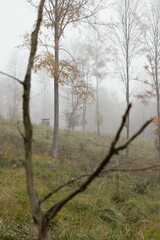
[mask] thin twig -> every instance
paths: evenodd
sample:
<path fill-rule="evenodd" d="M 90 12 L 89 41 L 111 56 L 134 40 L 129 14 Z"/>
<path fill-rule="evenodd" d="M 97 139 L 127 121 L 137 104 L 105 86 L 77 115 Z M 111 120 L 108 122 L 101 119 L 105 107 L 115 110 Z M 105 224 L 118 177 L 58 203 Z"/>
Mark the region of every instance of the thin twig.
<path fill-rule="evenodd" d="M 61 185 L 52 191 L 41 200 L 38 202 L 41 204 L 51 197 L 52 195 L 59 191 L 63 188 L 73 183 L 74 183 L 79 180 L 85 177 L 87 177 L 91 175 L 89 174 L 84 174 L 80 176 L 79 176 L 76 178 L 72 179 L 65 183 Z"/>
<path fill-rule="evenodd" d="M 102 171 L 102 174 L 110 172 L 138 172 L 150 170 L 160 170 L 157 168 L 160 168 L 160 165 L 155 165 L 151 166 L 142 168 L 133 168 L 127 169 L 129 168 L 124 169 L 120 168 L 110 168 Z M 79 180 L 83 178 L 91 176 L 91 174 L 84 174 L 67 182 L 61 185 L 52 191 L 48 194 L 41 200 L 38 202 L 41 204 L 47 200 L 54 194 L 61 190 L 61 189 L 66 187 L 73 183 L 74 183 Z"/>
<path fill-rule="evenodd" d="M 125 168 L 127 169 L 117 168 L 110 168 L 103 171 L 102 173 L 113 172 L 137 172 L 151 170 L 158 170 L 159 167 L 160 169 L 160 165 L 155 165 L 151 166 L 142 168 L 131 168 L 129 169 Z"/>
<path fill-rule="evenodd" d="M 154 119 L 151 119 L 149 120 L 135 133 L 127 142 L 122 145 L 117 147 L 117 150 L 118 152 L 125 149 L 135 138 L 141 134 L 144 130 L 153 120 Z"/>
<path fill-rule="evenodd" d="M 20 83 L 22 85 L 23 85 L 23 81 L 22 81 L 15 77 L 4 72 L 0 71 L 0 75 L 1 74 L 8 77 L 13 79 Z"/>

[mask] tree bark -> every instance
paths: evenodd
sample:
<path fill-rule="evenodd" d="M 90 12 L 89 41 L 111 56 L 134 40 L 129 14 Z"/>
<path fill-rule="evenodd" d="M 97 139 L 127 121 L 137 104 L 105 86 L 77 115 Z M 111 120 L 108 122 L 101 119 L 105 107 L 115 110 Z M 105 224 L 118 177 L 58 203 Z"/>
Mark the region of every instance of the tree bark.
<path fill-rule="evenodd" d="M 129 34 L 130 36 L 129 29 L 129 24 L 128 20 L 129 22 L 128 15 L 128 0 L 125 0 L 125 43 L 126 47 L 125 45 L 126 53 L 125 52 L 126 56 L 126 64 L 125 62 L 126 68 L 126 96 L 127 108 L 129 105 L 129 97 L 130 99 L 129 92 L 130 90 L 129 86 L 130 82 L 130 76 L 129 59 L 129 49 L 130 39 Z M 130 130 L 130 112 L 127 117 L 127 127 L 126 138 L 128 142 Z M 129 146 L 127 146 L 126 149 L 126 159 L 130 158 L 129 157 Z"/>
<path fill-rule="evenodd" d="M 54 128 L 53 139 L 53 143 L 51 152 L 51 156 L 56 158 L 58 155 L 58 141 L 59 125 L 59 85 L 55 80 L 54 85 Z"/>
<path fill-rule="evenodd" d="M 96 114 L 97 120 L 96 118 L 97 124 L 97 135 L 100 136 L 100 130 L 99 115 L 99 84 L 98 79 L 99 81 L 98 76 L 97 74 L 96 79 L 96 96 L 97 94 L 96 99 Z"/>
<path fill-rule="evenodd" d="M 54 81 L 54 128 L 53 139 L 53 143 L 51 151 L 51 156 L 57 158 L 58 154 L 58 142 L 59 124 L 59 28 L 58 11 L 58 1 L 56 0 L 55 3 L 55 19 L 54 30 L 55 34 L 54 38 L 55 46 L 55 64 Z"/>
<path fill-rule="evenodd" d="M 39 224 L 38 236 L 37 240 L 47 240 L 47 236 L 48 230 L 47 225 L 48 225 L 45 217 L 43 217 L 43 219 L 40 225 Z"/>
<path fill-rule="evenodd" d="M 129 73 L 128 58 L 128 51 L 127 49 L 126 64 L 126 76 L 127 80 L 126 85 L 126 96 L 127 108 L 129 105 L 129 97 L 130 99 L 129 94 L 129 81 L 130 81 L 129 77 Z M 127 126 L 126 130 L 127 130 L 126 134 L 126 138 L 128 142 L 130 131 L 130 114 L 129 112 L 127 119 Z M 126 159 L 130 158 L 129 157 L 129 146 L 127 146 L 126 149 Z"/>
<path fill-rule="evenodd" d="M 157 45 L 157 41 L 154 42 L 156 42 L 155 49 L 155 74 L 156 90 L 157 105 L 157 109 L 158 125 L 158 129 L 160 126 L 159 127 L 160 112 L 160 99 L 159 86 L 158 71 L 158 54 Z M 158 134 L 157 138 L 158 142 L 157 155 L 158 160 L 160 160 L 160 137 Z"/>

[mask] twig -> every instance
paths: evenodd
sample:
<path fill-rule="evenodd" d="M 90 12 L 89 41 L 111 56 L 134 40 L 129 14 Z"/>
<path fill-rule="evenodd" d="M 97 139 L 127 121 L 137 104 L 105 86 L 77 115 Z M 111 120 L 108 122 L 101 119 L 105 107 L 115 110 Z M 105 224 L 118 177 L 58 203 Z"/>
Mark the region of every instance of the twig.
<path fill-rule="evenodd" d="M 21 84 L 22 85 L 23 85 L 23 81 L 22 81 L 15 77 L 4 72 L 0 71 L 0 74 L 4 75 L 15 80 Z"/>
<path fill-rule="evenodd" d="M 129 169 L 125 168 L 127 169 L 117 168 L 110 168 L 102 171 L 101 173 L 104 174 L 102 173 L 115 172 L 137 172 L 151 170 L 160 170 L 157 168 L 160 168 L 160 165 L 155 165 L 151 166 L 142 168 L 131 168 Z M 41 204 L 47 200 L 54 194 L 56 193 L 63 188 L 66 187 L 71 184 L 76 182 L 76 181 L 81 179 L 87 177 L 91 176 L 91 174 L 84 174 L 67 182 L 61 185 L 55 189 L 47 195 L 41 200 L 38 202 Z"/>
<path fill-rule="evenodd" d="M 137 136 L 141 134 L 146 127 L 154 120 L 152 119 L 148 120 L 139 130 L 139 131 L 136 132 L 127 142 L 122 145 L 116 148 L 118 149 L 116 149 L 118 152 L 125 149 Z"/>
<path fill-rule="evenodd" d="M 137 172 L 141 171 L 154 170 L 158 170 L 159 167 L 160 169 L 160 165 L 155 165 L 151 166 L 142 168 L 135 168 L 131 169 L 133 168 L 128 169 L 126 168 L 127 169 L 117 168 L 112 168 L 104 170 L 102 173 L 113 172 Z"/>
<path fill-rule="evenodd" d="M 80 176 L 78 176 L 78 177 L 68 181 L 68 182 L 65 183 L 61 185 L 55 189 L 47 195 L 41 200 L 38 202 L 41 204 L 51 197 L 51 196 L 63 188 L 73 183 L 74 183 L 79 180 L 85 177 L 87 177 L 91 175 L 89 174 L 84 174 Z"/>

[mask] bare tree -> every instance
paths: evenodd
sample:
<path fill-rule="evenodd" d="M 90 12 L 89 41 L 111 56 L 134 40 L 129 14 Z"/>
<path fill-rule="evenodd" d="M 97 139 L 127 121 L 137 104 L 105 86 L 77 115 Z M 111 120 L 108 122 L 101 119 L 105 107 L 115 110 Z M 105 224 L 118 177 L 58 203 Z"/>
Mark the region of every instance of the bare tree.
<path fill-rule="evenodd" d="M 96 43 L 95 54 L 94 59 L 95 61 L 93 69 L 94 70 L 93 75 L 95 76 L 96 82 L 96 105 L 95 118 L 97 130 L 97 134 L 100 135 L 100 127 L 103 121 L 103 117 L 101 111 L 100 113 L 99 98 L 99 90 L 100 82 L 104 77 L 106 75 L 105 72 L 102 71 L 106 65 L 105 59 L 102 53 L 103 52 L 101 48 Z"/>
<path fill-rule="evenodd" d="M 13 79 L 12 78 L 11 91 L 10 95 L 11 99 L 10 105 L 12 109 L 11 112 L 11 119 L 15 121 L 20 121 L 18 120 L 22 119 L 22 106 L 21 108 L 22 102 L 22 89 L 18 82 L 19 81 L 13 81 Z M 10 59 L 8 69 L 9 69 L 8 72 L 14 77 L 18 79 L 20 79 L 22 75 L 22 65 L 18 59 L 18 53 L 15 53 L 13 57 Z"/>
<path fill-rule="evenodd" d="M 134 58 L 140 51 L 139 44 L 139 40 L 141 36 L 142 31 L 138 24 L 140 16 L 141 10 L 141 1 L 137 0 L 116 0 L 115 7 L 115 19 L 112 20 L 111 28 L 112 36 L 111 38 L 115 45 L 115 47 L 113 51 L 115 59 L 116 65 L 116 71 L 125 85 L 125 94 L 127 106 L 129 105 L 130 99 L 130 82 L 133 77 L 132 67 L 132 63 Z M 126 128 L 127 130 L 126 134 L 126 138 L 129 139 L 130 129 L 130 117 L 128 116 L 126 124 Z M 126 159 L 129 155 L 129 149 L 127 146 L 126 153 Z"/>
<path fill-rule="evenodd" d="M 99 87 L 102 80 L 106 75 L 106 64 L 107 60 L 106 55 L 107 52 L 104 45 L 100 40 L 96 34 L 96 37 L 94 37 L 94 41 L 93 39 L 90 44 L 85 44 L 84 46 L 84 50 L 85 56 L 83 57 L 83 61 L 88 69 L 85 70 L 86 80 L 86 84 L 89 84 L 89 77 L 92 81 L 92 85 L 96 86 L 95 87 L 95 94 L 94 99 L 96 103 L 95 116 L 95 121 L 97 130 L 97 134 L 100 135 L 100 126 L 103 120 L 103 117 L 100 111 L 99 100 Z M 94 85 L 93 80 L 95 80 L 95 84 Z M 84 108 L 85 106 L 85 101 L 84 103 Z"/>
<path fill-rule="evenodd" d="M 1 75 L 5 76 L 4 81 L 1 77 L 1 87 L 2 85 L 1 91 L 1 95 L 0 93 L 1 99 L 1 115 L 6 117 L 10 119 L 11 120 L 20 120 L 21 115 L 22 111 L 21 104 L 22 106 L 22 89 L 21 87 L 16 80 L 19 79 L 15 76 L 18 76 L 18 69 L 15 64 L 11 64 L 10 68 L 10 72 L 12 75 L 12 76 L 1 71 L 0 72 Z M 12 79 L 11 81 L 9 80 Z M 14 79 L 15 81 L 12 80 Z"/>
<path fill-rule="evenodd" d="M 94 89 L 92 80 L 93 72 L 93 63 L 92 58 L 90 54 L 90 50 L 93 48 L 88 43 L 86 44 L 89 40 L 88 38 L 84 40 L 85 43 L 80 43 L 78 48 L 76 43 L 76 45 L 72 50 L 74 57 L 79 73 L 79 79 L 76 84 L 74 82 L 72 85 L 78 89 L 78 87 L 80 87 L 79 90 L 81 91 L 77 91 L 81 94 L 78 94 L 80 98 L 81 118 L 82 131 L 84 132 L 85 130 L 86 125 L 87 121 L 86 119 L 87 107 L 88 104 L 92 103 L 95 98 L 94 93 L 95 92 Z M 79 82 L 80 80 L 81 84 L 79 84 Z M 93 49 L 92 52 L 94 51 Z M 77 84 L 77 88 L 76 86 Z"/>
<path fill-rule="evenodd" d="M 89 82 L 89 78 L 88 65 L 84 59 L 85 58 L 81 59 L 74 60 L 76 61 L 77 71 L 73 71 L 69 76 L 65 84 L 67 87 L 67 92 L 69 89 L 70 95 L 70 102 L 71 102 L 69 111 L 67 111 L 67 120 L 68 124 L 70 122 L 72 126 L 72 131 L 75 123 L 79 123 L 79 125 L 80 125 L 82 121 L 82 129 L 84 133 L 86 121 L 86 117 L 87 103 L 92 99 L 93 101 L 94 95 L 94 91 L 92 86 Z M 82 115 L 82 120 L 80 123 L 80 119 Z M 87 68 L 86 70 L 86 66 L 87 64 Z M 67 125 L 70 126 L 70 124 Z"/>
<path fill-rule="evenodd" d="M 155 121 L 157 128 L 155 132 L 156 136 L 156 140 L 155 142 L 157 149 L 158 153 L 158 157 L 160 160 L 160 78 L 160 25 L 160 2 L 157 0 L 153 1 L 155 2 L 149 1 L 149 6 L 145 9 L 144 13 L 145 23 L 141 23 L 141 25 L 143 32 L 144 39 L 142 43 L 143 43 L 143 53 L 145 54 L 147 62 L 145 64 L 144 68 L 148 75 L 149 75 L 150 79 L 145 81 L 144 79 L 144 82 L 147 87 L 146 93 L 141 95 L 141 100 L 142 98 L 144 99 L 156 97 L 156 105 L 157 119 L 155 119 Z"/>

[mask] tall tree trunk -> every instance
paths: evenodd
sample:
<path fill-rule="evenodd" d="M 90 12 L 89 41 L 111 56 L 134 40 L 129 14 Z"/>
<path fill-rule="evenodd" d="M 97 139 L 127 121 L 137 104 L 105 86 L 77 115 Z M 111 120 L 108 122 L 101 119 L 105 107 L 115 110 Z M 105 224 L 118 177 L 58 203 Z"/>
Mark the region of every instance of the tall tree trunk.
<path fill-rule="evenodd" d="M 130 72 L 129 65 L 129 48 L 130 40 L 129 27 L 128 10 L 129 4 L 128 0 L 125 0 L 125 38 L 126 58 L 125 62 L 126 66 L 126 96 L 127 108 L 129 105 L 129 97 L 130 99 L 129 92 L 130 90 L 129 85 L 130 81 L 130 77 L 129 70 Z M 129 140 L 130 128 L 130 112 L 127 117 L 127 126 L 126 137 L 127 141 Z M 130 158 L 129 157 L 129 146 L 127 146 L 126 149 L 126 159 Z"/>
<path fill-rule="evenodd" d="M 159 92 L 158 90 L 157 97 L 157 110 L 158 124 L 158 128 L 160 128 L 159 124 L 160 114 L 160 108 L 159 110 L 160 105 Z M 157 139 L 158 143 L 157 152 L 157 157 L 159 161 L 160 159 L 160 137 L 158 134 Z"/>
<path fill-rule="evenodd" d="M 51 156 L 53 157 L 57 157 L 58 155 L 58 144 L 59 126 L 59 30 L 58 13 L 58 1 L 56 1 L 55 6 L 55 23 L 54 27 L 55 35 L 54 39 L 55 43 L 55 64 L 54 81 L 54 130 L 53 139 L 53 143 L 51 151 Z"/>
<path fill-rule="evenodd" d="M 126 96 L 127 108 L 129 105 L 129 72 L 128 61 L 126 67 L 126 71 L 127 75 L 126 73 L 127 78 L 126 87 Z M 127 120 L 126 137 L 126 138 L 128 142 L 130 131 L 130 114 L 128 114 Z M 129 157 L 129 146 L 127 146 L 126 149 L 126 159 L 130 158 Z"/>
<path fill-rule="evenodd" d="M 96 118 L 97 124 L 97 133 L 98 137 L 100 134 L 100 130 L 99 115 L 99 89 L 98 76 L 96 78 L 96 96 L 97 94 L 96 99 L 96 116 L 97 120 Z"/>
<path fill-rule="evenodd" d="M 56 158 L 58 155 L 58 143 L 59 127 L 59 85 L 57 81 L 55 81 L 54 84 L 54 125 L 53 142 L 51 154 L 53 158 L 54 157 Z"/>
<path fill-rule="evenodd" d="M 85 99 L 83 102 L 83 106 L 82 119 L 82 128 L 83 132 L 85 132 L 86 118 L 86 113 L 87 103 Z"/>
<path fill-rule="evenodd" d="M 157 106 L 157 110 L 158 124 L 158 128 L 160 128 L 159 124 L 160 114 L 160 99 L 159 86 L 158 71 L 158 58 L 157 54 L 158 54 L 157 48 L 157 44 L 156 43 L 155 50 L 155 74 L 156 90 Z M 157 157 L 159 161 L 160 159 L 160 135 L 158 135 L 157 138 L 158 143 L 157 152 Z"/>

